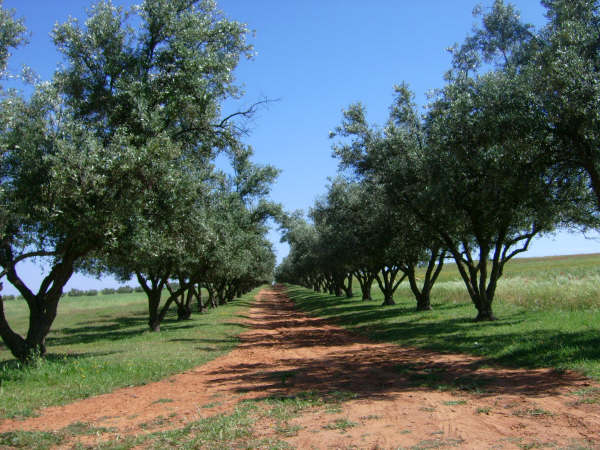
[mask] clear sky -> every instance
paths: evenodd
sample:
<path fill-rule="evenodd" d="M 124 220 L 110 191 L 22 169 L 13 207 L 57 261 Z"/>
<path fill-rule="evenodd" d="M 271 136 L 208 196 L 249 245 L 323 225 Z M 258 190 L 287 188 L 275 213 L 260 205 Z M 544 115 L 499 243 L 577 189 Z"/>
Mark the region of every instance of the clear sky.
<path fill-rule="evenodd" d="M 240 102 L 225 104 L 225 114 L 266 97 L 279 100 L 258 112 L 251 124 L 251 132 L 246 141 L 255 148 L 255 162 L 277 166 L 282 172 L 273 189 L 272 198 L 283 204 L 286 210 L 308 209 L 317 197 L 325 192 L 328 177 L 336 175 L 337 163 L 331 156 L 331 142 L 327 133 L 340 123 L 342 109 L 359 100 L 366 106 L 371 122 L 381 124 L 385 120 L 392 97 L 394 84 L 407 81 L 415 93 L 418 104 L 424 105 L 427 91 L 443 86 L 443 75 L 451 62 L 446 48 L 464 39 L 476 22 L 471 13 L 477 2 L 489 7 L 491 0 L 422 0 L 415 2 L 407 0 L 219 0 L 218 4 L 228 18 L 246 23 L 255 33 L 250 39 L 258 55 L 251 61 L 242 61 L 237 71 L 238 82 L 245 86 L 246 95 Z M 49 79 L 60 61 L 49 36 L 55 23 L 65 21 L 69 15 L 83 19 L 90 0 L 4 0 L 5 7 L 14 8 L 31 32 L 30 45 L 16 51 L 9 66 L 17 71 L 22 63 L 28 64 L 44 79 Z M 562 232 L 553 237 L 538 238 L 524 256 L 537 256 L 577 253 L 600 252 L 600 240 Z M 537 0 L 514 0 L 525 20 L 537 26 L 545 22 L 544 11 Z M 116 285 L 114 280 L 99 281 L 76 275 L 66 288 L 90 289 Z M 32 282 L 40 277 L 40 266 L 20 264 L 19 269 Z M 271 235 L 280 260 L 287 252 L 287 247 L 278 243 L 279 237 L 274 231 Z M 129 0 L 113 0 L 115 4 L 128 7 L 137 2 Z M 15 292 L 5 282 L 5 293 Z"/>

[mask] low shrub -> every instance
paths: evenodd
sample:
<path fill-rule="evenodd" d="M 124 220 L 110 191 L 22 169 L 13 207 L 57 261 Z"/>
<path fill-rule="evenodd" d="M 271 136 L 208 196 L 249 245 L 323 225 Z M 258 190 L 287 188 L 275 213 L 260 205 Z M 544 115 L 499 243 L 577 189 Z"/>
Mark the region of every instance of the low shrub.
<path fill-rule="evenodd" d="M 73 288 L 66 294 L 71 297 L 76 297 L 85 295 L 85 291 L 79 289 Z"/>
<path fill-rule="evenodd" d="M 135 290 L 130 286 L 119 286 L 121 287 L 117 288 L 116 292 L 120 294 L 131 293 Z"/>

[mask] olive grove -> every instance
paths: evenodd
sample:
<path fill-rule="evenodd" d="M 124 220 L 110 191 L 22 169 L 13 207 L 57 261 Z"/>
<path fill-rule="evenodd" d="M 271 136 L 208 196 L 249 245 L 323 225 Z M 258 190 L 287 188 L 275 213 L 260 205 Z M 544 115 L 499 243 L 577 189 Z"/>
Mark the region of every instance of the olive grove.
<path fill-rule="evenodd" d="M 56 25 L 51 38 L 64 58 L 51 81 L 36 83 L 30 96 L 11 88 L 0 92 L 0 172 L 0 259 L 1 275 L 17 289 L 29 308 L 29 326 L 25 337 L 15 332 L 7 321 L 0 300 L 0 336 L 16 358 L 25 361 L 46 352 L 45 339 L 53 323 L 64 287 L 75 270 L 115 273 L 125 279 L 135 275 L 148 297 L 149 327 L 157 332 L 170 304 L 177 304 L 179 318 L 189 318 L 191 299 L 199 299 L 200 283 L 223 283 L 228 294 L 218 291 L 225 301 L 268 279 L 275 261 L 271 247 L 265 240 L 265 220 L 279 212 L 266 198 L 277 171 L 270 166 L 260 167 L 250 162 L 251 152 L 241 141 L 245 130 L 238 119 L 251 116 L 257 107 L 232 112 L 222 111 L 223 102 L 243 95 L 232 74 L 240 58 L 253 56 L 245 25 L 225 18 L 212 0 L 147 0 L 128 11 L 104 0 L 94 4 L 85 23 L 74 19 Z M 0 70 L 4 73 L 9 52 L 25 42 L 25 27 L 13 12 L 0 8 Z M 17 263 L 30 258 L 42 258 L 49 272 L 38 287 L 28 285 L 19 274 Z M 246 181 L 237 183 L 215 168 L 214 161 L 218 154 L 228 155 L 237 177 Z M 164 288 L 168 293 L 167 302 L 160 306 Z M 221 264 L 217 274 L 215 260 Z M 180 282 L 175 290 L 170 283 Z"/>
<path fill-rule="evenodd" d="M 324 240 L 332 252 L 325 260 L 336 260 L 343 273 L 370 272 L 373 279 L 402 271 L 407 276 L 419 310 L 430 309 L 429 295 L 446 257 L 452 257 L 477 313 L 476 320 L 495 320 L 492 306 L 498 282 L 508 261 L 527 250 L 534 236 L 564 227 L 597 228 L 598 215 L 598 147 L 595 143 L 598 113 L 598 28 L 600 17 L 597 1 L 542 1 L 547 10 L 548 24 L 540 30 L 522 22 L 515 8 L 497 0 L 487 12 L 477 11 L 482 17 L 481 26 L 475 29 L 462 45 L 451 46 L 452 64 L 446 75 L 446 84 L 431 96 L 424 115 L 418 113 L 408 84 L 397 85 L 387 121 L 381 129 L 368 123 L 365 108 L 358 102 L 344 111 L 342 123 L 330 136 L 337 139 L 332 150 L 340 162 L 340 176 L 349 179 L 331 184 L 326 198 L 317 202 L 312 216 L 315 236 L 312 241 Z M 290 238 L 291 255 L 278 270 L 277 278 L 306 284 L 308 267 L 311 281 L 324 275 L 321 247 L 301 246 Z M 393 283 L 379 283 L 387 305 L 392 303 Z M 361 190 L 371 192 L 352 206 L 351 197 Z M 414 275 L 416 266 L 425 266 L 423 279 L 417 282 Z M 371 255 L 396 255 L 373 263 Z M 319 260 L 307 267 L 297 262 L 312 258 Z M 345 203 L 340 202 L 340 190 L 344 191 Z"/>

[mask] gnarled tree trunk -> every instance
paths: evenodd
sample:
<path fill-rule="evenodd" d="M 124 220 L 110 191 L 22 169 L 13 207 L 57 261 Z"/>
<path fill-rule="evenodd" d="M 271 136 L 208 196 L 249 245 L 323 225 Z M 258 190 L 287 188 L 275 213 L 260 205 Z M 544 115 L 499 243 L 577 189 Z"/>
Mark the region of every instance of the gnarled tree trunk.
<path fill-rule="evenodd" d="M 381 306 L 386 306 L 395 305 L 395 302 L 393 298 L 393 295 L 396 289 L 406 276 L 406 273 L 395 283 L 395 279 L 399 271 L 397 267 L 386 267 L 381 270 L 381 276 L 378 274 L 376 277 L 380 289 L 384 296 L 384 300 Z"/>
<path fill-rule="evenodd" d="M 37 294 L 33 293 L 18 276 L 15 269 L 15 264 L 11 262 L 12 254 L 11 249 L 5 249 L 3 256 L 7 258 L 2 263 L 7 278 L 17 289 L 26 301 L 29 311 L 29 321 L 27 334 L 25 338 L 12 330 L 6 318 L 1 297 L 0 298 L 0 336 L 14 357 L 25 363 L 46 354 L 45 340 L 56 317 L 59 302 L 65 285 L 73 274 L 74 264 L 79 254 L 67 254 L 60 262 L 53 266 L 50 272 L 43 280 Z"/>
<path fill-rule="evenodd" d="M 403 270 L 408 278 L 410 287 L 417 302 L 416 311 L 428 311 L 432 309 L 430 298 L 432 288 L 436 281 L 443 267 L 443 262 L 446 255 L 445 251 L 441 251 L 437 248 L 433 247 L 430 252 L 430 256 L 423 280 L 422 287 L 419 288 L 416 278 L 416 264 L 406 264 Z"/>
<path fill-rule="evenodd" d="M 353 296 L 352 286 L 353 276 L 351 272 L 350 274 L 348 274 L 346 279 L 347 283 L 343 283 L 342 286 L 343 289 L 347 298 L 352 298 Z"/>

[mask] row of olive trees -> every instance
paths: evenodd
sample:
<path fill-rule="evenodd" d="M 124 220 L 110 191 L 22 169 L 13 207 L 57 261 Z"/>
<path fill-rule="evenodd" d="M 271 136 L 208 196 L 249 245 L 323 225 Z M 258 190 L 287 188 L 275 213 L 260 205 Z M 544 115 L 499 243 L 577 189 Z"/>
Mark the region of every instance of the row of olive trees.
<path fill-rule="evenodd" d="M 252 57 L 252 47 L 246 43 L 247 27 L 224 17 L 212 0 L 146 0 L 128 12 L 104 0 L 92 7 L 84 24 L 73 18 L 55 27 L 52 37 L 64 60 L 51 81 L 36 84 L 30 97 L 5 87 L 0 90 L 0 278 L 5 278 L 19 291 L 29 309 L 29 326 L 24 337 L 10 327 L 0 300 L 0 336 L 16 358 L 23 360 L 45 353 L 45 340 L 55 318 L 64 286 L 76 269 L 96 273 L 114 273 L 126 281 L 135 275 L 148 297 L 150 329 L 158 330 L 169 306 L 177 303 L 180 318 L 189 317 L 191 300 L 199 300 L 200 284 L 214 294 L 209 304 L 224 303 L 270 277 L 275 257 L 265 237 L 267 218 L 277 212 L 277 207 L 264 200 L 277 173 L 271 166 L 260 167 L 250 163 L 251 150 L 242 144 L 243 122 L 256 108 L 225 115 L 221 106 L 225 100 L 241 96 L 232 74 L 241 57 Z M 5 76 L 9 52 L 27 40 L 23 22 L 0 6 L 0 71 Z M 28 285 L 19 273 L 18 262 L 41 257 L 49 269 L 38 287 Z M 230 176 L 215 168 L 214 158 L 224 151 L 233 163 Z M 167 286 L 168 298 L 161 308 L 161 295 Z"/>
<path fill-rule="evenodd" d="M 333 135 L 340 139 L 333 151 L 349 180 L 335 179 L 326 196 L 311 210 L 312 225 L 290 221 L 286 238 L 291 245 L 291 254 L 278 270 L 278 278 L 319 289 L 326 285 L 333 293 L 352 274 L 360 281 L 366 299 L 372 279 L 378 282 L 387 304 L 392 303 L 393 291 L 404 277 L 408 278 L 420 310 L 429 308 L 429 294 L 446 256 L 452 257 L 481 320 L 494 320 L 492 305 L 496 288 L 507 261 L 527 249 L 534 236 L 565 226 L 596 227 L 600 202 L 600 43 L 598 36 L 600 13 L 598 2 L 585 0 L 544 0 L 549 23 L 539 31 L 522 22 L 514 8 L 498 0 L 483 17 L 482 26 L 466 39 L 464 45 L 452 47 L 453 65 L 446 78 L 447 84 L 433 95 L 424 116 L 418 113 L 406 83 L 396 87 L 396 98 L 390 108 L 389 118 L 383 129 L 368 125 L 362 104 L 354 104 L 344 112 L 344 120 Z M 415 281 L 415 266 L 426 265 L 424 280 Z"/>

